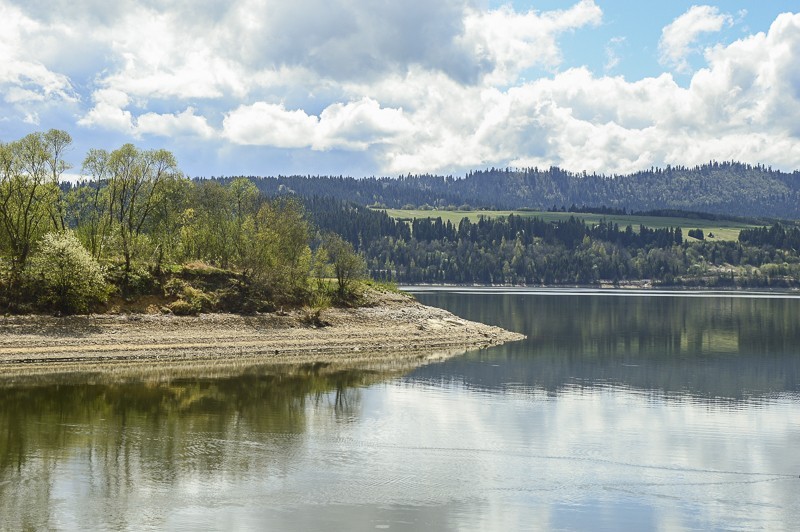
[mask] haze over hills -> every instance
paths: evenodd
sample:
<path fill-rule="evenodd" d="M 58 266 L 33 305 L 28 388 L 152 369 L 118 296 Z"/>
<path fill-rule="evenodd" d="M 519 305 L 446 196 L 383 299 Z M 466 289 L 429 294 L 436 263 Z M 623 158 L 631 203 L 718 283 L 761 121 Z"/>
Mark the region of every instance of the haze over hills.
<path fill-rule="evenodd" d="M 250 177 L 267 196 L 291 191 L 303 197 L 327 196 L 364 205 L 376 205 L 392 208 L 429 206 L 439 208 L 462 207 L 500 209 L 545 209 L 573 205 L 604 206 L 635 211 L 670 209 L 740 216 L 756 216 L 789 219 L 800 219 L 800 170 L 790 173 L 734 162 L 713 162 L 693 167 L 666 167 L 617 176 L 571 173 L 558 168 L 494 169 L 474 171 L 462 177 L 427 175 L 410 175 L 397 178 L 357 178 L 337 176 L 300 176 Z"/>

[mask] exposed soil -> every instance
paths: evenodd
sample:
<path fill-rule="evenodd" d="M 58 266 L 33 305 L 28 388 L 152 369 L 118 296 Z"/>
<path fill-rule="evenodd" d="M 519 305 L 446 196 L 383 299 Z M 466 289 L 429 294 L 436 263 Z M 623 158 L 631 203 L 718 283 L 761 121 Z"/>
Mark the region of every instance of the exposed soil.
<path fill-rule="evenodd" d="M 500 328 L 463 320 L 444 310 L 422 305 L 402 294 L 374 291 L 368 294 L 368 306 L 352 309 L 325 309 L 316 319 L 306 311 L 301 310 L 246 316 L 231 314 L 204 314 L 193 317 L 180 317 L 162 313 L 107 314 L 69 317 L 21 316 L 0 317 L 0 377 L 86 372 L 112 372 L 123 368 L 156 366 L 165 368 L 222 364 L 279 364 L 395 361 L 446 356 L 524 338 L 524 336 Z M 325 323 L 324 327 L 308 323 Z"/>

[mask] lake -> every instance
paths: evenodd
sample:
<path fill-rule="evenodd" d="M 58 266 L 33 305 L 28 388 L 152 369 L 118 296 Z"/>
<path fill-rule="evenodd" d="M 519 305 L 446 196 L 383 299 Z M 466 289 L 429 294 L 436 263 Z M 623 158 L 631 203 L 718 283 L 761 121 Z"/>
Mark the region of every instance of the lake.
<path fill-rule="evenodd" d="M 0 383 L 0 529 L 194 530 L 199 529 L 355 530 L 630 530 L 798 529 L 800 517 L 800 296 L 777 293 L 638 292 L 634 291 L 413 288 L 419 300 L 468 318 L 526 333 L 528 340 L 466 354 L 427 366 L 342 369 L 322 365 L 284 369 L 257 367 L 209 378 L 182 374 L 166 380 L 72 376 L 45 383 Z"/>

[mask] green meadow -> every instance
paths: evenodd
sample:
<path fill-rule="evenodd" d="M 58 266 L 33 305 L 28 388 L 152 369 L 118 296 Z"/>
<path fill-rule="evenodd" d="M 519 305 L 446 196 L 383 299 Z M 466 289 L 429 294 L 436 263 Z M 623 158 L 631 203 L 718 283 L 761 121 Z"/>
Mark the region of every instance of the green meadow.
<path fill-rule="evenodd" d="M 512 214 L 519 216 L 538 217 L 546 221 L 554 222 L 561 221 L 574 217 L 583 220 L 588 224 L 596 224 L 604 220 L 617 224 L 622 228 L 630 225 L 638 231 L 640 224 L 650 228 L 681 227 L 685 238 L 692 240 L 687 234 L 688 230 L 699 228 L 707 235 L 711 234 L 714 240 L 737 240 L 741 229 L 755 227 L 755 225 L 740 222 L 724 220 L 711 220 L 677 217 L 648 216 L 636 215 L 616 215 L 585 213 L 557 212 L 543 211 L 494 211 L 480 210 L 468 211 L 385 209 L 388 215 L 397 219 L 438 218 L 456 224 L 466 217 L 474 222 L 483 217 L 506 217 Z"/>

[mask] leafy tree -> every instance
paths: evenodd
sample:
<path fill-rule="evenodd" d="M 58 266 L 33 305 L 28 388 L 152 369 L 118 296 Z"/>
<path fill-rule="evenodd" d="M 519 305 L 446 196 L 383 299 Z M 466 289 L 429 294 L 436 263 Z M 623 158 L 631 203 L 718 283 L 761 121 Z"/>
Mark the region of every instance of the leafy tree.
<path fill-rule="evenodd" d="M 66 131 L 54 129 L 53 128 L 41 135 L 41 140 L 44 145 L 47 155 L 47 159 L 46 163 L 50 176 L 50 182 L 55 189 L 56 196 L 52 205 L 50 214 L 54 229 L 57 231 L 62 231 L 66 230 L 66 207 L 60 181 L 64 172 L 72 167 L 64 159 L 64 155 L 72 142 L 72 138 Z"/>
<path fill-rule="evenodd" d="M 79 235 L 93 256 L 98 259 L 103 256 L 111 234 L 112 222 L 109 212 L 111 202 L 109 196 L 108 184 L 111 178 L 109 164 L 110 152 L 100 149 L 90 149 L 83 162 L 82 171 L 83 175 L 89 178 L 90 182 L 73 190 L 69 198 L 70 209 Z"/>
<path fill-rule="evenodd" d="M 225 185 L 213 180 L 206 180 L 196 183 L 193 189 L 191 207 L 184 212 L 185 223 L 182 232 L 187 255 L 226 268 L 239 262 L 245 252 L 245 227 L 252 228 L 254 216 L 258 210 L 260 194 L 253 184 L 248 180 L 241 178 Z"/>
<path fill-rule="evenodd" d="M 15 285 L 19 274 L 25 265 L 34 243 L 45 231 L 51 207 L 54 203 L 57 193 L 57 187 L 49 179 L 48 164 L 52 161 L 42 133 L 32 133 L 17 141 L 6 144 L 0 144 L 0 242 L 10 255 L 11 263 L 12 285 Z"/>
<path fill-rule="evenodd" d="M 119 243 L 124 265 L 125 280 L 130 274 L 133 260 L 137 258 L 147 226 L 157 207 L 157 202 L 164 197 L 160 193 L 166 182 L 178 177 L 179 173 L 174 156 L 167 149 L 142 151 L 131 144 L 127 144 L 107 155 L 106 166 L 108 174 L 108 216 Z M 100 153 L 101 157 L 105 159 L 105 154 Z"/>
<path fill-rule="evenodd" d="M 332 263 L 333 271 L 337 281 L 337 294 L 340 299 L 347 299 L 352 293 L 352 288 L 354 281 L 364 278 L 366 274 L 366 264 L 362 256 L 356 253 L 352 245 L 336 234 L 332 233 L 325 238 L 325 247 Z"/>
<path fill-rule="evenodd" d="M 246 244 L 240 266 L 256 288 L 277 301 L 295 302 L 302 301 L 306 296 L 311 259 L 311 253 L 309 245 L 309 227 L 302 204 L 290 198 L 279 198 L 262 205 L 254 219 L 246 223 L 242 230 Z"/>
<path fill-rule="evenodd" d="M 152 252 L 152 265 L 154 270 L 161 271 L 162 265 L 170 263 L 174 263 L 184 257 L 183 245 L 181 237 L 181 232 L 185 219 L 183 215 L 190 204 L 190 196 L 193 186 L 190 180 L 177 175 L 172 179 L 167 179 L 155 193 L 154 206 L 149 223 L 149 233 L 154 244 Z"/>
<path fill-rule="evenodd" d="M 46 233 L 41 240 L 30 266 L 30 276 L 38 285 L 40 302 L 50 308 L 55 308 L 66 313 L 87 312 L 93 304 L 105 302 L 109 293 L 109 289 L 100 266 L 71 231 Z"/>

